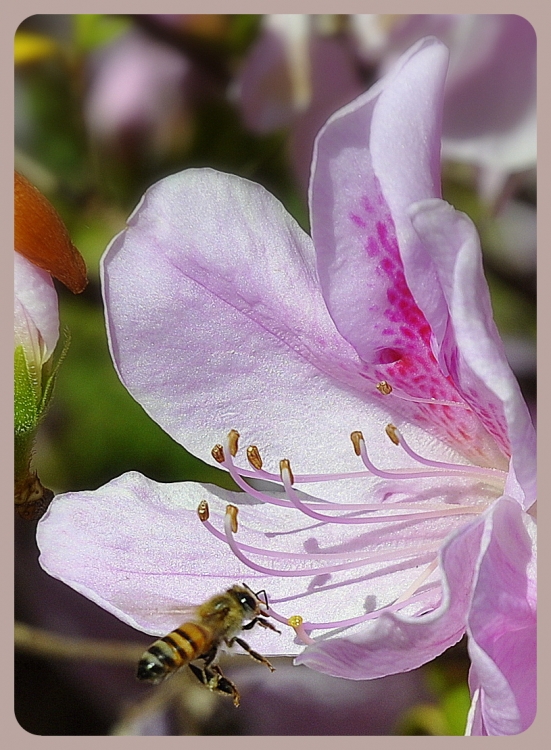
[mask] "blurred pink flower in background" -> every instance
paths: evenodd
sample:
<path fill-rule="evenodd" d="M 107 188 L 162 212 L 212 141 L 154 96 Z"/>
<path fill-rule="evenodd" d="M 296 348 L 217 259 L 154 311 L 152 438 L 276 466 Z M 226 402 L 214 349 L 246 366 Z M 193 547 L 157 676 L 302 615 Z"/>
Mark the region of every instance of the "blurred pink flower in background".
<path fill-rule="evenodd" d="M 267 654 L 297 655 L 296 662 L 333 676 L 364 680 L 415 669 L 469 634 L 473 704 L 469 729 L 474 734 L 515 734 L 527 728 L 535 716 L 535 522 L 527 512 L 535 500 L 535 437 L 529 414 L 507 360 L 493 320 L 477 234 L 472 222 L 440 199 L 441 124 L 448 53 L 434 37 L 417 43 L 367 92 L 329 118 L 315 142 L 309 194 L 312 237 L 307 236 L 274 197 L 254 183 L 209 169 L 183 171 L 152 186 L 103 258 L 103 288 L 111 352 L 121 380 L 144 409 L 172 437 L 203 460 L 222 463 L 246 494 L 188 481 L 164 486 L 131 471 L 97 490 L 58 495 L 37 530 L 43 568 L 135 628 L 161 635 L 180 624 L 179 605 L 194 604 L 241 579 L 268 592 L 271 616 L 290 627 L 250 635 L 255 648 Z M 210 449 L 235 427 L 245 446 L 257 446 L 269 469 L 251 451 L 250 467 L 244 466 L 233 435 L 211 457 Z M 208 498 L 212 516 L 200 525 L 195 508 Z M 237 533 L 225 508 L 229 502 L 239 509 Z"/>
<path fill-rule="evenodd" d="M 367 14 L 350 16 L 350 31 L 334 34 L 327 16 L 283 15 L 265 16 L 263 32 L 243 64 L 237 88 L 245 124 L 255 132 L 262 133 L 285 126 L 291 127 L 291 164 L 301 183 L 307 187 L 311 152 L 315 135 L 329 114 L 358 95 L 362 87 L 358 60 L 368 66 L 371 78 L 385 73 L 411 44 L 427 35 L 434 35 L 446 44 L 450 51 L 450 69 L 446 84 L 443 115 L 443 158 L 475 165 L 480 169 L 479 184 L 484 199 L 495 200 L 509 174 L 534 168 L 536 159 L 536 37 L 533 27 L 522 16 L 506 14 L 429 14 L 401 15 Z"/>
<path fill-rule="evenodd" d="M 132 30 L 96 52 L 90 63 L 89 74 L 89 83 L 84 112 L 85 121 L 90 134 L 93 139 L 123 154 L 144 156 L 162 154 L 168 149 L 175 138 L 181 139 L 189 126 L 188 111 L 192 89 L 193 72 L 191 64 L 182 53 L 152 38 L 140 30 Z"/>
<path fill-rule="evenodd" d="M 403 50 L 422 36 L 433 33 L 450 48 L 450 65 L 446 84 L 443 114 L 443 158 L 476 165 L 480 170 L 479 184 L 483 197 L 492 200 L 499 194 L 508 175 L 534 168 L 536 163 L 536 34 L 530 23 L 521 16 L 512 14 L 446 14 L 403 16 L 389 29 L 386 48 L 381 54 L 381 70 L 387 70 Z"/>
<path fill-rule="evenodd" d="M 307 188 L 313 147 L 315 136 L 330 114 L 359 95 L 365 88 L 356 69 L 352 46 L 345 38 L 332 36 L 324 29 L 322 16 L 298 14 L 265 15 L 260 35 L 246 57 L 232 89 L 232 96 L 240 106 L 245 126 L 255 133 L 265 134 L 290 125 L 289 162 L 303 189 Z"/>

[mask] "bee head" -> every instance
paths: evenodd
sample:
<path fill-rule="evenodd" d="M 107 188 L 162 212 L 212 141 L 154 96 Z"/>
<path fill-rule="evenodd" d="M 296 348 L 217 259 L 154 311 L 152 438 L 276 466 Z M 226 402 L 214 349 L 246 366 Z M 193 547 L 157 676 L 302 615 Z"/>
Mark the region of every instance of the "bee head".
<path fill-rule="evenodd" d="M 238 586 L 234 587 L 234 592 L 236 595 L 240 604 L 247 615 L 254 616 L 262 613 L 262 606 L 268 607 L 266 593 L 263 591 L 255 593 L 247 585 L 243 583 L 242 586 Z M 259 597 L 264 593 L 264 598 Z"/>

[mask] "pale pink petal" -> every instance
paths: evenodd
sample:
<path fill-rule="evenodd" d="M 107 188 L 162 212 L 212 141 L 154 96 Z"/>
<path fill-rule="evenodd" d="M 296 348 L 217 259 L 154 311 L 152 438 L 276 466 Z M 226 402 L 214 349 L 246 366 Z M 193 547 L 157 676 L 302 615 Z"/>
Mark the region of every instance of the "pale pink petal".
<path fill-rule="evenodd" d="M 354 526 L 314 522 L 294 510 L 258 503 L 245 495 L 204 484 L 188 482 L 162 485 L 132 471 L 94 491 L 59 494 L 38 526 L 37 539 L 41 551 L 40 564 L 47 571 L 132 626 L 153 634 L 165 634 L 186 619 L 186 609 L 241 580 L 256 590 L 266 589 L 272 608 L 285 619 L 297 613 L 316 623 L 328 623 L 361 616 L 396 600 L 434 558 L 443 537 L 462 526 L 462 517 L 434 518 L 422 522 L 401 520 Z M 239 506 L 239 530 L 235 537 L 247 557 L 264 569 L 252 569 L 236 558 L 222 539 L 217 537 L 198 519 L 197 510 L 200 500 L 209 500 L 211 525 L 224 535 L 223 519 L 227 502 Z M 264 652 L 296 655 L 304 646 L 285 623 L 280 637 L 270 632 L 261 635 Z M 438 584 L 432 583 L 423 597 L 422 607 L 437 606 L 440 595 Z M 346 632 L 362 632 L 366 623 L 360 622 Z M 316 630 L 314 636 L 334 628 L 330 625 Z M 283 498 L 281 490 L 272 495 Z M 323 572 L 335 565 L 342 567 Z"/>
<path fill-rule="evenodd" d="M 443 201 L 433 200 L 412 205 L 410 212 L 414 226 L 438 274 L 437 288 L 450 312 L 445 326 L 432 326 L 435 333 L 435 351 L 443 369 L 449 372 L 462 396 L 478 415 L 488 430 L 512 457 L 512 467 L 525 496 L 523 503 L 527 509 L 536 497 L 535 476 L 536 446 L 532 421 L 516 380 L 509 366 L 503 346 L 493 319 L 490 298 L 483 271 L 480 243 L 476 229 L 470 219 Z M 420 288 L 423 282 L 416 271 L 412 271 L 417 279 L 416 286 Z M 427 317 L 431 323 L 430 311 L 426 311 Z"/>
<path fill-rule="evenodd" d="M 256 444 L 273 471 L 285 456 L 301 474 L 362 469 L 349 438 L 351 431 L 361 428 L 369 439 L 373 458 L 388 465 L 388 438 L 383 434 L 389 411 L 367 367 L 334 327 L 319 287 L 312 242 L 274 197 L 255 183 L 210 170 L 188 170 L 153 185 L 129 221 L 129 227 L 112 242 L 103 260 L 103 290 L 111 350 L 121 381 L 152 418 L 189 450 L 212 464 L 211 447 L 223 440 L 231 428 L 240 431 L 242 445 Z M 364 481 L 315 488 L 315 495 L 361 499 L 367 490 Z M 425 433 L 411 426 L 409 434 L 420 448 L 441 451 L 440 445 Z M 403 460 L 393 452 L 390 462 Z"/>
<path fill-rule="evenodd" d="M 445 48 L 435 40 L 425 40 L 402 58 L 395 72 L 378 82 L 369 92 L 332 116 L 317 138 L 310 190 L 312 234 L 316 251 L 320 281 L 329 311 L 343 337 L 352 344 L 364 362 L 364 376 L 375 385 L 383 379 L 412 396 L 458 402 L 462 399 L 435 361 L 431 349 L 432 333 L 419 304 L 437 328 L 448 319 L 446 300 L 438 290 L 436 271 L 412 226 L 406 210 L 410 202 L 422 196 L 437 196 L 439 133 L 435 123 L 447 63 Z M 416 403 L 392 400 L 388 407 L 413 423 L 426 427 L 474 461 L 504 467 L 504 456 L 473 413 L 465 409 L 420 405 Z M 409 290 L 409 267 L 415 267 L 415 279 L 423 279 L 421 288 Z"/>
<path fill-rule="evenodd" d="M 50 274 L 36 266 L 15 251 L 14 256 L 14 322 L 15 346 L 22 345 L 28 355 L 39 367 L 50 358 L 57 344 L 59 336 L 59 319 L 57 294 Z"/>
<path fill-rule="evenodd" d="M 468 647 L 472 662 L 472 683 L 480 688 L 480 708 L 486 733 L 490 735 L 518 734 L 528 728 L 535 718 L 536 700 L 535 523 L 528 515 L 524 514 L 516 501 L 503 497 L 488 513 L 477 578 L 468 620 Z"/>

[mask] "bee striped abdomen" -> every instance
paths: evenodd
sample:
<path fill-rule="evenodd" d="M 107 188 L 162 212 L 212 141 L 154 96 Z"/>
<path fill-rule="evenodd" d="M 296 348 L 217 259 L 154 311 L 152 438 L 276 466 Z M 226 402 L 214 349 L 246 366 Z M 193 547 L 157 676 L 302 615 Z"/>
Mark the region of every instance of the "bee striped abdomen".
<path fill-rule="evenodd" d="M 137 675 L 138 679 L 155 683 L 159 683 L 168 676 L 202 655 L 208 650 L 211 643 L 211 636 L 208 630 L 196 623 L 189 622 L 176 629 L 166 636 L 154 642 L 150 648 L 144 653 L 138 665 Z"/>

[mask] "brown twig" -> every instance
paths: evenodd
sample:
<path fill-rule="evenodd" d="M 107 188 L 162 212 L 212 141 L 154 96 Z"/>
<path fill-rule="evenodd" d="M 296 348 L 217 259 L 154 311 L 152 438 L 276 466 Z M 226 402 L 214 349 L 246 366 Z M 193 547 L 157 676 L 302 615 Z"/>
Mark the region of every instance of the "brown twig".
<path fill-rule="evenodd" d="M 16 621 L 14 630 L 15 646 L 17 650 L 46 658 L 83 659 L 115 664 L 136 664 L 145 649 L 142 645 L 123 642 L 75 638 L 63 636 Z"/>

